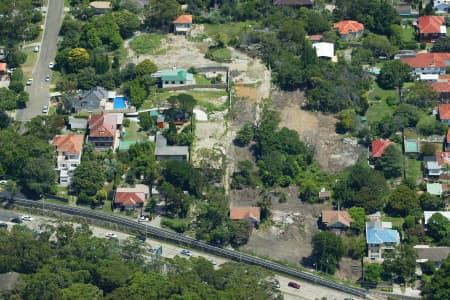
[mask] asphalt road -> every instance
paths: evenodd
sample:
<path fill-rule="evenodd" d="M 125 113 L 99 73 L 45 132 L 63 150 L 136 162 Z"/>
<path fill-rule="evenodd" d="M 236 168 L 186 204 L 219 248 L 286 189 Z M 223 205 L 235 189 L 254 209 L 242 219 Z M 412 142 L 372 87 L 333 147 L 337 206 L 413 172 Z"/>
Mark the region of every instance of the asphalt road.
<path fill-rule="evenodd" d="M 39 57 L 32 74 L 33 82 L 32 86 L 28 86 L 24 89 L 30 94 L 30 99 L 25 109 L 18 110 L 16 114 L 16 119 L 19 121 L 27 121 L 38 115 L 42 114 L 42 107 L 49 104 L 49 82 L 45 82 L 44 78 L 47 74 L 51 74 L 51 71 L 48 66 L 50 62 L 54 61 L 56 55 L 58 34 L 61 26 L 64 13 L 64 1 L 60 0 L 49 0 L 48 3 L 45 27 L 43 35 L 42 43 L 40 47 Z"/>

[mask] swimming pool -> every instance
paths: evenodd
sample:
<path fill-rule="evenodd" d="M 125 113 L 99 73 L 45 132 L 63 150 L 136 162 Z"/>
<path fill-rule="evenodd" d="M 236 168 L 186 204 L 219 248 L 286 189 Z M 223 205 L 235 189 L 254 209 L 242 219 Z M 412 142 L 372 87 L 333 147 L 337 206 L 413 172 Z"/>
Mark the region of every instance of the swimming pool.
<path fill-rule="evenodd" d="M 115 97 L 114 102 L 113 108 L 116 109 L 122 109 L 126 108 L 125 99 L 125 97 L 121 96 L 117 96 L 119 97 Z"/>

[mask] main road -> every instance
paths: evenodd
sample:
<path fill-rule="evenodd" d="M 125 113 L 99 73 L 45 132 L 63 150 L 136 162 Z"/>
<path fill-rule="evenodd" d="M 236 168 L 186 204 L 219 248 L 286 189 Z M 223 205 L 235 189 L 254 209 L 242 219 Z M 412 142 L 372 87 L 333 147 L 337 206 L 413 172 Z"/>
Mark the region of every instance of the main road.
<path fill-rule="evenodd" d="M 30 98 L 27 104 L 26 108 L 18 110 L 16 113 L 16 119 L 19 121 L 27 121 L 40 114 L 42 114 L 42 107 L 49 104 L 49 83 L 44 80 L 46 75 L 51 73 L 49 67 L 49 63 L 54 61 L 57 49 L 57 40 L 61 25 L 64 13 L 64 0 L 49 0 L 47 10 L 45 21 L 45 26 L 40 50 L 37 61 L 32 74 L 33 82 L 32 86 L 28 86 L 24 89 L 29 93 Z"/>

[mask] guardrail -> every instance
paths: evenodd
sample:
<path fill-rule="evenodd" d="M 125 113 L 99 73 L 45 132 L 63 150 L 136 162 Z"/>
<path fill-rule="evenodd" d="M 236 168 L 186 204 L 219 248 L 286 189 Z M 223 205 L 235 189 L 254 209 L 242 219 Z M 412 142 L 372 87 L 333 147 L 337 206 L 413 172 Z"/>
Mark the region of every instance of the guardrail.
<path fill-rule="evenodd" d="M 151 226 L 120 217 L 115 216 L 96 211 L 85 209 L 30 200 L 19 198 L 10 199 L 2 197 L 4 199 L 21 206 L 42 210 L 44 209 L 57 211 L 68 214 L 82 217 L 100 220 L 117 224 L 128 228 L 132 231 L 144 234 L 144 232 L 149 236 L 181 244 L 236 261 L 242 262 L 258 266 L 294 277 L 309 281 L 313 283 L 331 288 L 364 298 L 368 297 L 368 291 L 360 288 L 351 287 L 328 280 L 315 275 L 288 267 L 260 258 L 256 257 L 237 251 L 220 248 L 192 238 L 164 229 Z"/>

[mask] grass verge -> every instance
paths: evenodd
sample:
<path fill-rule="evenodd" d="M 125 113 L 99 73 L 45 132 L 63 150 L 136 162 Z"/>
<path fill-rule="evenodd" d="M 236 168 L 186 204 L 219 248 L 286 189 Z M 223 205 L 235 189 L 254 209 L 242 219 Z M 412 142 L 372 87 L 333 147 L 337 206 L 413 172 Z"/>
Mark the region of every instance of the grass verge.
<path fill-rule="evenodd" d="M 138 54 L 155 54 L 158 50 L 160 48 L 161 42 L 163 35 L 159 34 L 144 34 L 134 38 L 130 43 L 130 48 Z"/>

